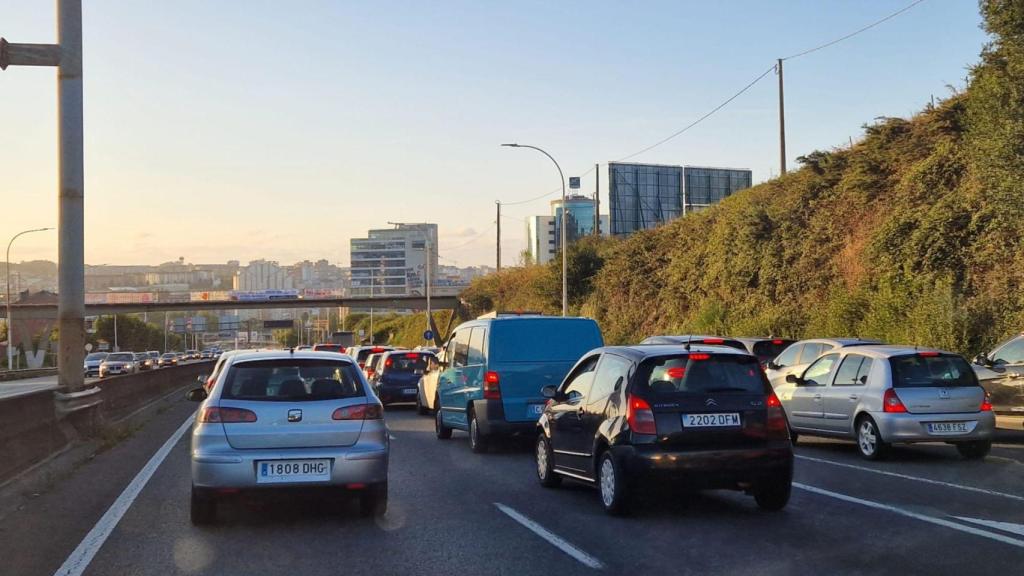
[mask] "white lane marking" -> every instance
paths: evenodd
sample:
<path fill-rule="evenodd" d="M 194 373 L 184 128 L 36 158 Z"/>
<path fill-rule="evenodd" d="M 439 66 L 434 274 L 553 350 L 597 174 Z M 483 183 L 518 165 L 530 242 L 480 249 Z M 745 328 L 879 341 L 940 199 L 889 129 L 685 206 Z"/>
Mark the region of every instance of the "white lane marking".
<path fill-rule="evenodd" d="M 599 570 L 603 568 L 603 564 L 597 559 L 591 556 L 532 520 L 513 509 L 500 503 L 495 502 L 494 505 L 501 511 L 557 548 L 581 563 L 590 568 Z"/>
<path fill-rule="evenodd" d="M 1024 496 L 1011 494 L 975 487 L 926 478 L 919 477 L 898 473 L 824 459 L 801 455 L 797 455 L 795 458 L 821 463 L 858 470 L 893 477 L 952 488 L 993 496 L 1001 497 L 1020 501 L 1024 501 Z"/>
<path fill-rule="evenodd" d="M 1021 548 L 1024 548 L 1024 540 L 1020 540 L 1001 534 L 957 523 L 940 518 L 926 515 L 890 505 L 863 499 L 799 483 L 793 481 L 792 486 L 813 493 L 872 508 L 891 512 L 896 514 L 967 533 L 986 538 Z"/>
<path fill-rule="evenodd" d="M 54 576 L 81 576 L 91 561 L 157 469 L 175 445 L 190 427 L 195 414 L 189 416 L 158 450 L 138 473 L 56 572 Z"/>
<path fill-rule="evenodd" d="M 955 516 L 959 520 L 993 528 L 1006 532 L 1008 532 L 1024 536 L 1024 524 L 986 520 L 967 517 Z"/>
<path fill-rule="evenodd" d="M 396 440 L 396 437 L 392 434 L 389 433 L 388 438 L 389 436 L 389 440 L 393 441 Z"/>

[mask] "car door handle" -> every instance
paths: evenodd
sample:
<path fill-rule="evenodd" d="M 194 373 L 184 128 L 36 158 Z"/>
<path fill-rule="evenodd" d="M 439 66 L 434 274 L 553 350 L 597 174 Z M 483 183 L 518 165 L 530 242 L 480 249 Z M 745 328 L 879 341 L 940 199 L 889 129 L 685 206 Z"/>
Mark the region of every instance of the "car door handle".
<path fill-rule="evenodd" d="M 857 400 L 859 397 L 860 396 L 853 394 L 851 394 L 847 397 L 851 400 Z"/>
<path fill-rule="evenodd" d="M 576 414 L 578 418 L 582 418 L 584 414 L 584 408 L 582 405 L 577 408 L 576 413 Z"/>
<path fill-rule="evenodd" d="M 820 394 L 815 394 L 813 398 L 816 402 L 819 401 L 821 401 L 822 397 L 822 395 Z"/>

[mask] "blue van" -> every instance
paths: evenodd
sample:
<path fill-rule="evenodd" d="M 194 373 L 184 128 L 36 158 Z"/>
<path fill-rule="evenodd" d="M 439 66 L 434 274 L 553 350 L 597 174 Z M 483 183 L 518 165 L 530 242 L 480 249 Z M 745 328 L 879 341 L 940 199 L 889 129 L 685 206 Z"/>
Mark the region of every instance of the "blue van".
<path fill-rule="evenodd" d="M 598 324 L 592 319 L 569 317 L 493 315 L 464 323 L 456 328 L 439 361 L 437 380 L 438 405 L 435 415 L 435 428 L 438 439 L 450 439 L 453 428 L 469 432 L 471 449 L 475 452 L 485 452 L 490 437 L 536 433 L 536 421 L 543 412 L 547 400 L 540 391 L 547 385 L 558 385 L 583 354 L 604 344 Z"/>

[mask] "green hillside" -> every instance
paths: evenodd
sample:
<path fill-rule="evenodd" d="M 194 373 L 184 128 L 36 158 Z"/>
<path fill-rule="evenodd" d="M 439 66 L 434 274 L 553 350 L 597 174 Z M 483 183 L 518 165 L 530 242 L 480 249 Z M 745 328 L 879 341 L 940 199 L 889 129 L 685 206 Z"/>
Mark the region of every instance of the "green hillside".
<path fill-rule="evenodd" d="M 737 335 L 771 334 L 797 337 L 852 335 L 974 352 L 1012 331 L 1024 329 L 1024 244 L 1024 2 L 988 0 L 980 5 L 991 40 L 970 72 L 968 88 L 908 119 L 887 118 L 865 126 L 864 136 L 851 147 L 811 152 L 800 158 L 800 170 L 735 195 L 715 207 L 623 240 L 592 240 L 570 250 L 572 311 L 598 318 L 609 342 L 634 342 L 648 334 L 690 331 Z M 538 310 L 555 313 L 560 311 L 560 269 L 557 265 L 509 269 L 476 281 L 464 295 L 475 313 L 493 308 Z"/>

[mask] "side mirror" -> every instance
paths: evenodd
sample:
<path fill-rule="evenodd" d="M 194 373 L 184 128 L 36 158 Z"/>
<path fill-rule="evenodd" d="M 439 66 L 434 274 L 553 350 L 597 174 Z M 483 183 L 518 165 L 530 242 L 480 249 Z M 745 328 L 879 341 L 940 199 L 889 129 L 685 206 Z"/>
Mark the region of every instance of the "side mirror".
<path fill-rule="evenodd" d="M 205 385 L 206 381 L 208 380 L 209 376 L 208 374 L 204 375 L 198 375 L 196 379 L 200 383 Z"/>
<path fill-rule="evenodd" d="M 777 364 L 773 361 L 769 361 L 765 364 L 768 369 L 777 370 L 783 367 Z"/>
<path fill-rule="evenodd" d="M 972 361 L 974 364 L 982 366 L 991 366 L 992 364 L 991 360 L 987 356 L 985 353 L 981 353 L 974 357 Z"/>
<path fill-rule="evenodd" d="M 206 399 L 208 395 L 205 389 L 200 387 L 188 391 L 186 395 L 186 399 L 190 401 L 196 402 L 200 402 Z"/>
<path fill-rule="evenodd" d="M 788 374 L 784 380 L 788 383 L 799 385 L 798 386 L 802 384 L 802 378 L 795 374 Z"/>
<path fill-rule="evenodd" d="M 557 388 L 553 385 L 547 385 L 542 388 L 541 393 L 543 397 L 551 399 L 556 397 L 557 393 Z"/>

